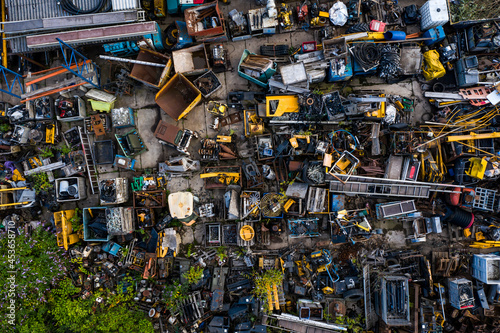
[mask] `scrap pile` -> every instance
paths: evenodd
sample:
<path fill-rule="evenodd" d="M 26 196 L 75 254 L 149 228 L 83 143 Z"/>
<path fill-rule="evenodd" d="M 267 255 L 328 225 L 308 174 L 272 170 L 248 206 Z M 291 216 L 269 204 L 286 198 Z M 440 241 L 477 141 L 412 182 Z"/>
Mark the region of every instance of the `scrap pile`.
<path fill-rule="evenodd" d="M 4 306 L 0 312 L 11 321 L 0 324 L 0 331 L 123 332 L 264 332 L 278 330 L 297 332 L 500 332 L 500 128 L 500 24 L 486 15 L 485 2 L 431 0 L 406 6 L 396 1 L 292 1 L 258 0 L 251 8 L 242 1 L 139 1 L 103 0 L 91 5 L 82 0 L 40 3 L 37 13 L 22 10 L 37 5 L 21 0 L 6 2 L 2 31 L 3 49 L 0 71 L 0 253 L 5 259 L 0 266 L 7 287 L 0 290 L 6 304 L 16 304 L 17 312 Z"/>

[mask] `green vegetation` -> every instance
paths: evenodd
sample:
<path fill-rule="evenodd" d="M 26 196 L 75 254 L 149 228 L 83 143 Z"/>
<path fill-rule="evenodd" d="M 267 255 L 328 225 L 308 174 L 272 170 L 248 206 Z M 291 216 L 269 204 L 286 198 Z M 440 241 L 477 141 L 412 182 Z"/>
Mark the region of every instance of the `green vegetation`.
<path fill-rule="evenodd" d="M 54 154 L 51 147 L 45 147 L 43 148 L 39 148 L 41 153 L 40 152 L 40 156 L 44 159 L 47 158 L 54 157 Z"/>
<path fill-rule="evenodd" d="M 363 316 L 359 315 L 359 316 L 355 318 L 351 318 L 347 316 L 340 316 L 336 317 L 335 322 L 336 324 L 345 326 L 348 330 L 349 332 L 356 333 L 361 333 L 363 330 L 362 326 L 364 321 L 364 320 Z"/>
<path fill-rule="evenodd" d="M 15 237 L 15 243 L 6 235 L 0 239 L 0 280 L 5 281 L 12 277 L 10 271 L 16 270 L 15 281 L 15 291 L 13 296 L 9 283 L 3 283 L 0 287 L 0 314 L 5 320 L 0 321 L 0 332 L 41 333 L 62 333 L 71 332 L 75 333 L 140 332 L 154 333 L 153 325 L 142 312 L 138 311 L 135 307 L 132 277 L 125 277 L 117 287 L 116 291 L 108 292 L 97 291 L 84 300 L 79 294 L 81 289 L 74 286 L 69 278 L 65 277 L 71 262 L 63 250 L 57 246 L 56 237 L 44 227 L 38 227 L 29 235 L 22 233 Z M 15 317 L 12 322 L 7 322 L 9 311 L 7 306 L 11 299 L 15 300 Z M 11 248 L 14 243 L 16 252 L 14 257 L 9 257 Z M 83 267 L 81 263 L 76 261 L 80 271 L 89 274 Z"/>
<path fill-rule="evenodd" d="M 216 249 L 217 253 L 218 260 L 221 262 L 225 260 L 228 257 L 226 253 L 226 248 L 223 246 L 221 246 Z"/>
<path fill-rule="evenodd" d="M 191 244 L 188 244 L 186 252 L 186 257 L 189 258 L 193 255 L 193 250 L 194 246 L 193 243 L 189 243 Z"/>
<path fill-rule="evenodd" d="M 269 307 L 268 300 L 268 288 L 270 288 L 274 285 L 278 286 L 282 284 L 283 280 L 283 272 L 278 269 L 271 269 L 261 273 L 254 272 L 253 279 L 255 287 L 253 290 L 253 294 L 264 303 L 264 308 L 267 313 L 271 312 Z"/>
<path fill-rule="evenodd" d="M 1 124 L 0 127 L 0 132 L 5 133 L 11 130 L 11 126 L 9 124 L 3 123 L 5 124 Z"/>
<path fill-rule="evenodd" d="M 189 284 L 197 284 L 203 277 L 203 268 L 199 266 L 191 266 L 189 270 L 189 271 L 184 274 L 184 278 L 186 278 Z"/>
<path fill-rule="evenodd" d="M 43 316 L 46 311 L 48 293 L 65 275 L 66 268 L 69 263 L 62 249 L 58 247 L 55 236 L 42 227 L 38 227 L 29 235 L 22 233 L 13 238 L 5 236 L 0 239 L 0 280 L 5 282 L 0 285 L 0 313 L 2 318 L 6 318 L 8 312 L 7 303 L 10 299 L 15 299 L 15 323 L 23 328 L 31 322 L 36 321 Z M 7 279 L 12 277 L 10 271 L 17 271 L 15 278 L 15 297 L 11 296 L 10 284 Z M 0 332 L 12 332 L 12 326 L 5 321 L 0 321 Z M 43 323 L 34 325 L 32 330 L 19 330 L 23 332 L 47 332 L 51 330 L 37 330 L 36 326 L 45 327 Z M 15 250 L 14 256 L 9 250 Z"/>
<path fill-rule="evenodd" d="M 172 313 L 176 313 L 181 311 L 181 308 L 179 307 L 179 303 L 187 298 L 189 287 L 187 284 L 182 284 L 178 281 L 174 281 L 171 285 L 166 286 L 165 290 L 163 294 L 163 300 L 165 303 L 167 309 Z"/>
<path fill-rule="evenodd" d="M 39 173 L 31 175 L 32 183 L 33 188 L 37 194 L 43 192 L 43 191 L 47 191 L 53 187 L 53 186 L 49 181 L 48 175 L 45 173 Z"/>
<path fill-rule="evenodd" d="M 76 232 L 77 232 L 83 229 L 83 226 L 81 214 L 81 210 L 77 207 L 76 206 L 74 216 L 69 219 L 70 224 L 71 223 L 73 231 Z"/>
<path fill-rule="evenodd" d="M 65 144 L 57 148 L 59 152 L 63 155 L 65 155 L 69 154 L 72 150 L 70 147 Z"/>
<path fill-rule="evenodd" d="M 489 0 L 462 0 L 457 3 L 450 2 L 450 7 L 452 22 L 456 22 L 474 20 L 486 19 L 491 18 L 495 18 L 500 16 L 500 1 L 496 0 L 491 1 Z"/>

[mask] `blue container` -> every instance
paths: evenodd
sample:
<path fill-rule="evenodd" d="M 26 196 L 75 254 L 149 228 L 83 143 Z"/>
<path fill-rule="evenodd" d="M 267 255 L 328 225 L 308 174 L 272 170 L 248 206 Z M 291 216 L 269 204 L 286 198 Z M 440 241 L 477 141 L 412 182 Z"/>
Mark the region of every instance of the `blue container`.
<path fill-rule="evenodd" d="M 345 66 L 345 71 L 343 75 L 337 75 L 335 71 L 332 70 L 331 65 L 331 61 L 328 69 L 327 80 L 329 82 L 345 81 L 350 79 L 353 75 L 353 68 L 350 55 L 348 55 L 347 58 L 347 62 Z"/>
<path fill-rule="evenodd" d="M 238 75 L 264 88 L 268 88 L 268 81 L 276 72 L 277 64 L 273 62 L 273 67 L 267 70 L 257 78 L 251 76 L 247 74 L 241 69 L 241 65 L 250 54 L 255 54 L 245 49 L 240 60 L 238 67 Z"/>
<path fill-rule="evenodd" d="M 406 33 L 402 31 L 388 31 L 384 33 L 384 38 L 387 40 L 394 41 L 401 40 L 405 40 L 406 38 Z"/>
<path fill-rule="evenodd" d="M 432 38 L 424 41 L 424 44 L 428 46 L 432 45 L 439 42 L 443 41 L 446 36 L 444 30 L 442 26 L 438 26 L 438 27 L 430 29 L 423 34 L 423 38 Z"/>
<path fill-rule="evenodd" d="M 106 238 L 96 238 L 96 237 L 92 231 L 88 226 L 92 220 L 93 218 L 92 216 L 96 217 L 99 213 L 107 211 L 106 210 L 106 208 L 98 207 L 91 207 L 89 208 L 84 208 L 82 213 L 83 217 L 83 227 L 84 241 L 89 242 L 105 242 L 110 240 L 111 236 L 108 234 Z M 105 226 L 106 228 L 106 223 Z"/>
<path fill-rule="evenodd" d="M 356 60 L 353 56 L 352 61 L 353 67 L 353 71 L 354 75 L 372 75 L 376 74 L 377 68 L 378 67 L 375 67 L 365 72 L 361 66 Z"/>

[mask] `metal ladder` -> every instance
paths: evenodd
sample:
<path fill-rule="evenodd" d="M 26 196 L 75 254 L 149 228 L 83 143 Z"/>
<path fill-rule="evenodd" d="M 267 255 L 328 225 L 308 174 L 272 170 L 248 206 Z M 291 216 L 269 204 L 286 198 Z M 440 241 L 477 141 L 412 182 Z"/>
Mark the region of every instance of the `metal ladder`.
<path fill-rule="evenodd" d="M 350 193 L 370 195 L 377 195 L 401 197 L 428 198 L 431 191 L 438 192 L 453 193 L 458 192 L 460 194 L 462 186 L 449 184 L 418 182 L 369 177 L 359 176 L 352 176 L 346 181 L 347 175 L 336 174 L 337 177 L 346 183 L 334 179 L 330 179 L 330 192 Z"/>
<path fill-rule="evenodd" d="M 427 198 L 429 197 L 430 189 L 428 186 L 391 184 L 355 182 L 350 181 L 345 184 L 340 182 L 332 181 L 330 183 L 330 192 L 352 193 L 370 195 L 378 195 L 402 197 L 408 197 Z"/>
<path fill-rule="evenodd" d="M 89 178 L 90 186 L 92 194 L 96 194 L 98 190 L 98 179 L 94 161 L 93 152 L 91 148 L 89 139 L 87 134 L 83 133 L 82 127 L 78 126 L 79 135 L 82 143 L 82 147 L 86 162 L 87 167 L 87 171 Z"/>

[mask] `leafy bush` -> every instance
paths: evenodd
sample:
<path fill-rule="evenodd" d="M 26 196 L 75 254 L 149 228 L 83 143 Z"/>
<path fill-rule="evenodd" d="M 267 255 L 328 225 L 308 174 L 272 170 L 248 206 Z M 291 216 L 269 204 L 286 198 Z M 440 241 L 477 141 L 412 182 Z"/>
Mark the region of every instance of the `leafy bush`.
<path fill-rule="evenodd" d="M 46 191 L 50 190 L 53 186 L 52 185 L 49 181 L 48 175 L 45 173 L 36 173 L 38 174 L 33 174 L 31 175 L 32 183 L 33 188 L 37 194 Z"/>
<path fill-rule="evenodd" d="M 134 308 L 132 303 L 133 293 L 133 286 L 128 286 L 127 293 L 123 293 L 122 284 L 117 287 L 116 293 L 107 293 L 95 292 L 92 296 L 84 300 L 80 297 L 74 298 L 72 296 L 79 292 L 79 288 L 75 288 L 69 279 L 67 279 L 61 283 L 59 288 L 52 293 L 52 297 L 50 301 L 51 308 L 50 313 L 57 324 L 56 333 L 72 332 L 77 333 L 112 332 L 154 332 L 152 324 L 145 316 L 145 314 Z M 101 303 L 96 302 L 99 297 L 104 298 Z"/>
<path fill-rule="evenodd" d="M 185 273 L 184 276 L 188 281 L 189 284 L 197 284 L 203 277 L 203 268 L 198 266 L 191 266 L 188 272 Z"/>
<path fill-rule="evenodd" d="M 71 147 L 70 147 L 65 144 L 61 146 L 56 149 L 63 155 L 66 155 L 70 153 L 72 151 Z"/>
<path fill-rule="evenodd" d="M 51 147 L 45 147 L 43 148 L 39 148 L 40 152 L 40 156 L 45 159 L 46 158 L 54 157 L 54 154 Z"/>
<path fill-rule="evenodd" d="M 283 280 L 283 272 L 278 269 L 269 269 L 262 273 L 253 272 L 253 279 L 255 287 L 253 290 L 253 294 L 264 303 L 264 308 L 267 313 L 271 311 L 268 302 L 268 290 L 274 285 L 278 286 L 282 284 Z"/>
<path fill-rule="evenodd" d="M 165 303 L 167 309 L 172 313 L 176 313 L 181 311 L 178 303 L 184 300 L 187 299 L 188 293 L 189 288 L 187 284 L 182 284 L 178 281 L 173 281 L 172 284 L 165 287 L 163 295 L 163 300 Z"/>
<path fill-rule="evenodd" d="M 45 229 L 40 226 L 29 235 L 22 233 L 15 237 L 15 259 L 14 266 L 17 271 L 16 278 L 16 324 L 21 326 L 20 331 L 27 326 L 32 327 L 25 332 L 47 332 L 44 328 L 43 314 L 46 312 L 47 294 L 65 275 L 68 262 L 66 255 L 57 245 L 56 237 Z M 13 271 L 9 268 L 8 253 L 8 236 L 4 235 L 0 240 L 0 280 L 5 281 L 10 275 L 9 271 Z M 6 305 L 9 300 L 8 295 L 8 283 L 1 283 L 0 288 L 0 314 L 4 319 L 7 312 Z M 11 331 L 12 327 L 2 320 L 0 324 L 0 332 L 6 332 Z"/>

